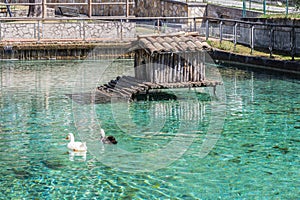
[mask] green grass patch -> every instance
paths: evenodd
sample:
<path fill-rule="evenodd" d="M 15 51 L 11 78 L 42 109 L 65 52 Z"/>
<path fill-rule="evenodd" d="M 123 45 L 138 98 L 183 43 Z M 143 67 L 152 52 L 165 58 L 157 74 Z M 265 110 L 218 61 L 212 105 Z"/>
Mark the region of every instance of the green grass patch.
<path fill-rule="evenodd" d="M 268 49 L 256 49 L 251 52 L 251 48 L 243 45 L 237 44 L 234 48 L 234 43 L 230 41 L 222 41 L 221 44 L 219 40 L 208 40 L 207 43 L 214 48 L 215 48 L 229 52 L 230 52 L 243 55 L 254 56 L 270 58 L 270 53 Z M 279 52 L 274 51 L 272 55 L 273 60 L 274 59 L 283 60 L 291 60 L 292 58 L 291 56 L 285 53 Z M 295 57 L 295 60 L 300 61 L 300 57 L 298 56 L 299 57 Z"/>
<path fill-rule="evenodd" d="M 271 19 L 300 19 L 300 13 L 294 13 L 292 14 L 287 14 L 289 15 L 281 14 L 269 14 L 259 16 L 262 18 Z"/>

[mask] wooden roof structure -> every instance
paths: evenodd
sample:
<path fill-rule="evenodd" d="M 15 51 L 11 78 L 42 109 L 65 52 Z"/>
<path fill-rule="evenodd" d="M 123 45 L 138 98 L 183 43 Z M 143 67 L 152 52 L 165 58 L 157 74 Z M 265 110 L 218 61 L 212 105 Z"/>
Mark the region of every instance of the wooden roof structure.
<path fill-rule="evenodd" d="M 156 35 L 138 36 L 138 39 L 136 45 L 140 48 L 144 49 L 148 54 L 153 55 L 156 53 L 168 53 L 189 52 L 193 52 L 205 50 L 206 51 L 210 51 L 211 49 L 210 45 L 206 42 L 204 40 L 198 33 L 180 33 L 182 32 L 171 35 Z"/>

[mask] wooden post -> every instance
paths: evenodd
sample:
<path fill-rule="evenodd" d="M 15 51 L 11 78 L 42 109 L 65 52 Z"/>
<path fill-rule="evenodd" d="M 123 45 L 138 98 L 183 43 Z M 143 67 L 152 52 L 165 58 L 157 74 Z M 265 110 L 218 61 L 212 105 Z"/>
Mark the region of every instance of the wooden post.
<path fill-rule="evenodd" d="M 157 70 L 158 68 L 157 73 L 157 82 L 160 83 L 161 81 L 160 77 L 161 75 L 161 63 L 160 65 L 161 61 L 161 54 L 158 53 L 157 64 Z"/>
<path fill-rule="evenodd" d="M 154 57 L 149 55 L 149 61 L 148 66 L 149 64 L 148 69 L 149 70 L 148 73 L 150 74 L 148 74 L 150 82 L 154 82 L 154 80 L 153 76 L 154 72 L 152 71 L 154 71 L 153 62 Z"/>
<path fill-rule="evenodd" d="M 182 68 L 182 77 L 181 78 L 182 82 L 185 82 L 186 70 L 186 63 L 187 65 L 186 58 L 186 54 L 184 51 L 183 54 L 184 59 L 182 65 L 183 63 Z"/>
<path fill-rule="evenodd" d="M 138 80 L 137 70 L 139 53 L 140 50 L 136 50 L 138 51 L 135 51 L 134 58 L 135 56 L 134 61 L 134 68 L 135 78 L 137 78 Z"/>
<path fill-rule="evenodd" d="M 203 82 L 206 78 L 206 71 L 205 66 L 206 68 L 205 63 L 205 52 L 201 51 L 201 55 L 202 59 L 201 58 L 202 62 L 202 80 Z"/>
<path fill-rule="evenodd" d="M 198 82 L 199 78 L 199 73 L 200 67 L 198 57 L 199 51 L 196 51 L 194 54 L 194 78 L 193 78 L 195 82 Z"/>
<path fill-rule="evenodd" d="M 188 58 L 187 73 L 187 81 L 191 81 L 192 79 L 192 54 L 190 53 L 188 53 Z"/>
<path fill-rule="evenodd" d="M 158 70 L 159 72 L 158 65 L 158 56 L 159 58 L 158 54 L 156 54 L 154 60 L 154 82 L 157 83 L 158 83 Z"/>
<path fill-rule="evenodd" d="M 195 73 L 196 80 L 195 81 L 199 82 L 197 81 L 201 80 L 201 76 L 200 78 L 201 72 L 201 68 L 199 56 L 199 51 L 197 51 L 196 56 L 196 65 L 197 63 L 196 74 Z"/>
<path fill-rule="evenodd" d="M 130 13 L 129 8 L 129 0 L 126 0 L 126 18 L 128 18 L 130 14 L 129 11 Z"/>
<path fill-rule="evenodd" d="M 92 0 L 88 0 L 88 5 L 87 3 L 88 9 L 88 17 L 91 18 L 92 16 Z"/>
<path fill-rule="evenodd" d="M 170 59 L 169 54 L 164 54 L 165 59 L 164 66 L 164 82 L 167 83 L 168 82 L 169 72 L 169 63 Z"/>
<path fill-rule="evenodd" d="M 194 32 L 198 31 L 197 30 L 196 21 L 195 17 L 193 20 L 194 26 Z"/>
<path fill-rule="evenodd" d="M 43 0 L 42 3 L 42 17 L 43 19 L 47 18 L 47 2 L 46 1 L 48 0 Z"/>
<path fill-rule="evenodd" d="M 174 70 L 173 68 L 172 81 L 173 83 L 176 82 L 176 78 L 177 64 L 177 54 L 173 54 L 173 66 Z"/>
<path fill-rule="evenodd" d="M 177 81 L 181 82 L 181 73 L 182 75 L 181 71 L 182 65 L 181 67 L 182 64 L 181 59 L 181 55 L 182 57 L 181 53 L 178 53 L 177 64 L 178 62 L 177 67 L 177 71 L 176 82 L 179 82 Z"/>
<path fill-rule="evenodd" d="M 168 81 L 169 67 L 168 62 L 169 64 L 169 54 L 164 54 L 165 59 L 164 60 L 163 67 L 164 65 L 164 82 L 167 83 Z"/>

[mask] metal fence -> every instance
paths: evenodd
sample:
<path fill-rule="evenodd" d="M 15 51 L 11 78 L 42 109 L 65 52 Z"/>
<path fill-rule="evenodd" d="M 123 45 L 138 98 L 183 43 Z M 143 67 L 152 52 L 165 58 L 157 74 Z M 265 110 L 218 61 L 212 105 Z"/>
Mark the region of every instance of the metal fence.
<path fill-rule="evenodd" d="M 270 53 L 270 58 L 275 50 L 290 53 L 293 59 L 295 55 L 300 53 L 300 25 L 294 25 L 292 20 L 290 24 L 260 23 L 262 22 L 249 22 L 237 20 L 215 19 L 205 19 L 205 29 L 202 25 L 200 32 L 205 35 L 207 40 L 210 37 L 218 38 L 222 43 L 222 40 L 227 40 L 232 41 L 234 45 L 238 44 L 242 44 L 251 47 L 251 52 L 255 49 L 268 49 Z M 205 33 L 202 32 L 205 30 Z"/>

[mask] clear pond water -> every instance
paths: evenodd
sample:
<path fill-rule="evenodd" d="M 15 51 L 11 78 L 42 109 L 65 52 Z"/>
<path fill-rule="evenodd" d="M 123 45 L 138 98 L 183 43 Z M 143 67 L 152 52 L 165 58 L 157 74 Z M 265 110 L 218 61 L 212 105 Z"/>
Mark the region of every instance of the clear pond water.
<path fill-rule="evenodd" d="M 93 90 L 98 85 L 123 74 L 132 74 L 132 60 L 124 60 L 116 62 L 106 61 L 96 62 L 30 61 L 22 62 L 4 61 L 0 63 L 0 183 L 0 199 L 298 199 L 300 195 L 300 85 L 299 79 L 262 71 L 254 71 L 218 66 L 224 82 L 223 88 L 224 98 L 220 100 L 212 95 L 210 89 L 183 89 L 170 91 L 177 96 L 178 100 L 140 101 L 128 103 L 124 102 L 114 102 L 107 104 L 82 104 L 74 102 L 66 94 L 77 94 Z M 76 140 L 86 140 L 89 150 L 85 155 L 75 155 L 68 152 L 66 136 L 70 132 L 74 133 Z M 104 145 L 99 142 L 99 127 L 104 128 L 107 135 L 114 135 L 118 141 L 118 145 Z"/>

